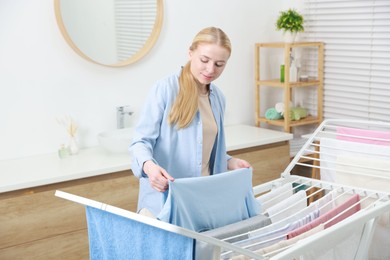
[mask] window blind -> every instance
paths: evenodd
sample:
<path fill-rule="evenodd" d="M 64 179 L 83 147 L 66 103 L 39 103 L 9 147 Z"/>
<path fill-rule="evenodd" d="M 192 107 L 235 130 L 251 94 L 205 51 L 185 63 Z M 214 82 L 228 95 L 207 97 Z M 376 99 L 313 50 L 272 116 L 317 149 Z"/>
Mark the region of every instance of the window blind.
<path fill-rule="evenodd" d="M 123 61 L 128 59 L 143 48 L 153 30 L 156 21 L 157 9 L 157 4 L 156 0 L 115 0 L 114 3 L 116 30 L 117 52 L 118 60 Z"/>
<path fill-rule="evenodd" d="M 390 0 L 305 0 L 303 15 L 305 19 L 305 31 L 301 38 L 306 41 L 321 41 L 325 43 L 324 71 L 324 118 L 350 118 L 370 120 L 390 121 Z"/>

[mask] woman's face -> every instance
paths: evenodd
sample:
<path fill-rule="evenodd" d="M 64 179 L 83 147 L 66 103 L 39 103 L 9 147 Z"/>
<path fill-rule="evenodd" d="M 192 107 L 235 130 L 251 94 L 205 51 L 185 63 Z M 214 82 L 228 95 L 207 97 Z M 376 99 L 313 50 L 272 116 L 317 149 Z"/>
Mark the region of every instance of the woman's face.
<path fill-rule="evenodd" d="M 227 49 L 216 44 L 205 44 L 207 43 L 198 45 L 197 49 L 189 52 L 189 57 L 191 64 L 191 72 L 193 75 L 201 84 L 206 85 L 218 78 L 223 71 L 230 56 L 230 54 Z"/>

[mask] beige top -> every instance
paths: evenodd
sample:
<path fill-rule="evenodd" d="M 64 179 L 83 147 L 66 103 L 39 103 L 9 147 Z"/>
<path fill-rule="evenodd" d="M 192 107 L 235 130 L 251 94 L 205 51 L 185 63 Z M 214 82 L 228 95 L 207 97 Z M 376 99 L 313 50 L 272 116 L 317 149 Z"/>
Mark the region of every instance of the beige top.
<path fill-rule="evenodd" d="M 216 122 L 215 121 L 214 116 L 212 112 L 208 94 L 199 94 L 198 104 L 201 118 L 203 127 L 203 138 L 202 161 L 202 176 L 210 175 L 210 171 L 209 166 L 211 152 L 214 145 L 215 139 L 218 131 Z"/>

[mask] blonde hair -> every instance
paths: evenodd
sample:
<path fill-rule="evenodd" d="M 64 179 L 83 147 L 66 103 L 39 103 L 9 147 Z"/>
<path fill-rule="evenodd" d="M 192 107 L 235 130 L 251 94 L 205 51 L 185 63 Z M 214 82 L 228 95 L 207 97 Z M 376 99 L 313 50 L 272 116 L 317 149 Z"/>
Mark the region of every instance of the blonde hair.
<path fill-rule="evenodd" d="M 189 60 L 182 70 L 179 79 L 179 92 L 169 114 L 168 122 L 171 124 L 176 124 L 179 129 L 187 127 L 192 121 L 198 109 L 198 82 L 191 73 L 191 64 Z M 213 27 L 209 27 L 200 31 L 195 37 L 189 49 L 192 51 L 196 50 L 200 44 L 205 43 L 216 44 L 226 49 L 231 53 L 231 44 L 228 37 L 221 29 Z"/>

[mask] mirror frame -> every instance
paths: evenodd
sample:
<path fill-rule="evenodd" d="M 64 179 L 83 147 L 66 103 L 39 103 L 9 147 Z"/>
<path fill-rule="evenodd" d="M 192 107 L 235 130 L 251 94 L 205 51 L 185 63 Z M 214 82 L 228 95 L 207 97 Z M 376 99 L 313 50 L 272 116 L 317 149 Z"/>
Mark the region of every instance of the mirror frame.
<path fill-rule="evenodd" d="M 126 60 L 113 64 L 104 64 L 96 61 L 81 51 L 73 41 L 67 31 L 62 18 L 60 4 L 60 0 L 54 0 L 54 5 L 55 13 L 57 24 L 60 30 L 62 35 L 71 48 L 79 55 L 85 59 L 93 63 L 105 66 L 112 67 L 121 67 L 129 65 L 134 63 L 139 60 L 143 57 L 149 52 L 156 42 L 160 34 L 162 26 L 163 20 L 163 0 L 156 0 L 157 4 L 157 9 L 155 22 L 151 33 L 149 37 L 142 48 L 136 53 L 130 57 Z"/>

